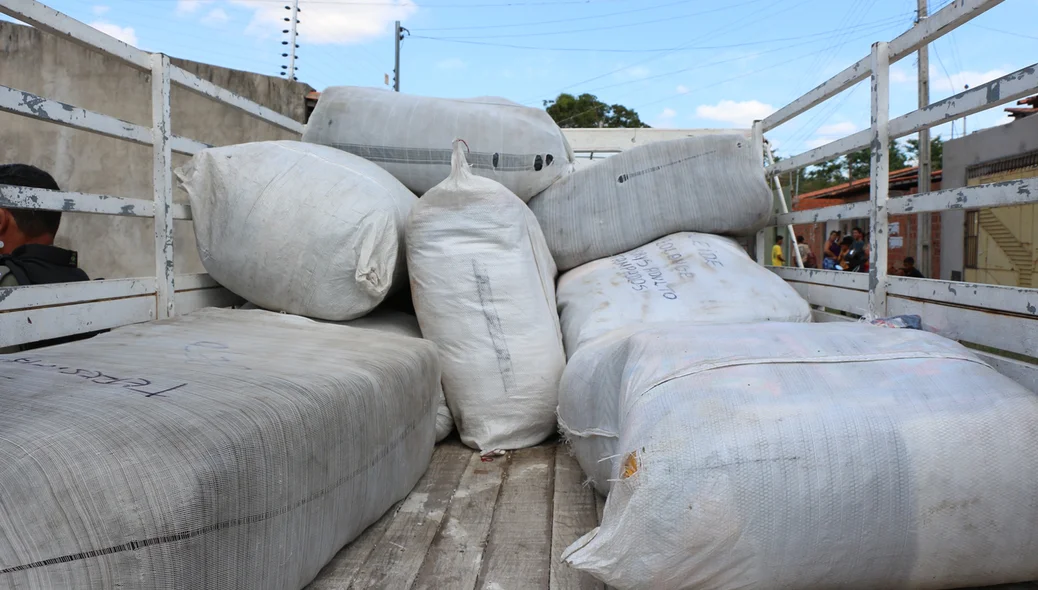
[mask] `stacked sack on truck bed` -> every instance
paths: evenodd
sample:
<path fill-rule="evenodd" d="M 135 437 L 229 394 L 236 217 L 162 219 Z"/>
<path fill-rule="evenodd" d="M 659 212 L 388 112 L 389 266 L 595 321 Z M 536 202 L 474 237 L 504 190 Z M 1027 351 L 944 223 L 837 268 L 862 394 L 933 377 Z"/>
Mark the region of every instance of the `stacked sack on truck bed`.
<path fill-rule="evenodd" d="M 631 250 L 661 237 L 680 231 L 693 231 L 711 234 L 740 235 L 751 234 L 764 225 L 772 211 L 772 194 L 765 181 L 761 154 L 753 154 L 752 142 L 740 135 L 711 135 L 649 144 L 633 148 L 562 178 L 530 201 L 530 206 L 538 219 L 559 269 L 565 271 L 585 263 Z"/>
<path fill-rule="evenodd" d="M 571 171 L 573 154 L 560 129 L 544 110 L 522 106 L 502 98 L 484 97 L 460 100 L 416 96 L 380 89 L 352 87 L 331 87 L 324 91 L 309 120 L 303 141 L 335 147 L 374 162 L 388 171 L 419 196 L 446 179 L 451 170 L 453 140 L 461 138 L 468 144 L 467 160 L 474 174 L 499 182 L 525 202 Z"/>
<path fill-rule="evenodd" d="M 617 433 L 610 477 L 612 484 L 600 526 L 566 549 L 563 560 L 619 589 L 870 588 L 957 588 L 1038 579 L 1038 541 L 1032 526 L 1038 515 L 1034 483 L 1038 476 L 1038 397 L 991 368 L 958 343 L 922 331 L 884 328 L 858 323 L 798 324 L 772 323 L 709 326 L 680 324 L 648 327 L 622 338 L 584 345 L 571 360 L 561 392 L 565 420 L 584 430 Z"/>
<path fill-rule="evenodd" d="M 752 260 L 741 246 L 729 238 L 690 232 L 681 232 L 654 241 L 634 250 L 608 258 L 591 262 L 567 272 L 560 278 L 557 291 L 562 327 L 567 354 L 571 357 L 582 344 L 621 328 L 648 324 L 685 321 L 706 324 L 744 323 L 767 321 L 806 322 L 811 320 L 810 306 L 787 283 Z"/>
<path fill-rule="evenodd" d="M 3 467 L 0 550 L 0 588 L 301 589 L 344 546 L 409 493 L 428 466 L 433 450 L 440 371 L 435 346 L 420 339 L 314 322 L 304 318 L 261 311 L 207 309 L 170 320 L 125 327 L 89 340 L 0 358 L 4 418 L 0 423 L 0 463 Z"/>
<path fill-rule="evenodd" d="M 455 142 L 450 176 L 423 196 L 413 211 L 407 227 L 407 255 L 414 305 L 424 335 L 438 345 L 443 366 L 444 391 L 464 443 L 484 451 L 520 448 L 537 444 L 555 432 L 558 385 L 565 363 L 555 299 L 555 265 L 533 213 L 515 194 L 497 182 L 473 174 L 466 161 L 463 142 Z"/>

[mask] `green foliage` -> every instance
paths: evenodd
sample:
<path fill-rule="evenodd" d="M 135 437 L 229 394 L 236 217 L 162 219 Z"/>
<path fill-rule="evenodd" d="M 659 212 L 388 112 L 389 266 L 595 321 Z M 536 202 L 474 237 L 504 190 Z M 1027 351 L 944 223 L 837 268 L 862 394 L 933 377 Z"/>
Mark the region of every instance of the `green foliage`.
<path fill-rule="evenodd" d="M 638 114 L 634 110 L 619 104 L 609 105 L 599 100 L 596 96 L 586 93 L 576 96 L 562 92 L 556 99 L 543 101 L 546 111 L 560 127 L 569 128 L 645 128 L 650 127 L 641 121 Z"/>
<path fill-rule="evenodd" d="M 931 138 L 931 170 L 941 170 L 943 167 L 943 139 L 939 136 Z M 918 138 L 907 140 L 906 152 L 911 159 L 918 160 L 919 145 Z"/>
<path fill-rule="evenodd" d="M 831 187 L 861 179 L 868 178 L 870 174 L 871 152 L 870 148 L 866 148 L 842 157 L 800 170 L 799 193 L 802 194 Z M 889 168 L 891 172 L 909 167 L 908 163 L 911 155 L 911 150 L 897 142 L 891 142 L 889 149 Z"/>

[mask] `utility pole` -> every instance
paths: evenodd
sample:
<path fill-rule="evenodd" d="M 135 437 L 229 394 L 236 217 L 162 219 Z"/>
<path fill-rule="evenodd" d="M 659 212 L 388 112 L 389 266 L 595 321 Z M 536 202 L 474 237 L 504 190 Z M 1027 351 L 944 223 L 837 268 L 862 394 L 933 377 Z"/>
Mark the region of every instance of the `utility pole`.
<path fill-rule="evenodd" d="M 395 56 L 394 79 L 393 87 L 396 92 L 400 92 L 400 63 L 401 43 L 404 38 L 404 33 L 410 33 L 407 29 L 402 27 L 400 21 L 395 21 L 394 37 L 395 39 Z"/>
<path fill-rule="evenodd" d="M 931 213 L 918 213 L 917 219 L 916 261 L 922 273 L 929 278 L 936 278 L 930 276 L 930 270 Z M 917 193 L 931 192 L 931 150 L 930 129 L 924 129 L 918 132 L 918 176 Z M 924 108 L 930 105 L 929 92 L 929 71 L 928 44 L 923 44 L 918 50 L 918 108 Z M 917 23 L 928 18 L 928 0 L 917 0 Z"/>
<path fill-rule="evenodd" d="M 297 38 L 297 31 L 299 7 L 299 0 L 292 0 L 291 6 L 284 7 L 290 11 L 290 17 L 283 19 L 291 24 L 284 32 L 289 34 L 289 41 L 282 41 L 283 45 L 288 45 L 288 53 L 283 53 L 283 57 L 289 57 L 289 62 L 287 68 L 287 79 L 294 81 L 298 79 L 295 74 L 296 70 L 296 50 L 298 49 Z M 281 67 L 285 69 L 286 65 Z"/>

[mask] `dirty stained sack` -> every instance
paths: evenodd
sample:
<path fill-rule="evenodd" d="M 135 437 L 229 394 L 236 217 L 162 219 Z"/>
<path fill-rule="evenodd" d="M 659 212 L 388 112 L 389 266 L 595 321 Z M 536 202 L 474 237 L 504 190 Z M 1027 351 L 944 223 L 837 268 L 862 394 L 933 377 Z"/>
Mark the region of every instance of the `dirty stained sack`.
<path fill-rule="evenodd" d="M 428 466 L 433 449 L 439 369 L 435 346 L 420 339 L 319 323 L 299 317 L 260 311 L 208 309 L 174 319 L 124 327 L 90 340 L 0 357 L 0 391 L 5 417 L 0 423 L 0 588 L 283 590 L 303 588 L 342 547 L 408 494 Z"/>
<path fill-rule="evenodd" d="M 407 225 L 407 255 L 413 301 L 423 336 L 437 344 L 443 368 L 443 389 L 463 443 L 480 450 L 513 449 L 535 445 L 555 432 L 558 385 L 565 363 L 556 308 L 554 281 L 556 270 L 536 221 L 524 203 L 501 184 L 472 174 L 466 163 L 463 143 L 455 143 L 450 177 L 424 195 L 414 209 Z"/>
<path fill-rule="evenodd" d="M 581 395 L 596 399 L 582 426 L 618 434 L 612 486 L 600 525 L 564 551 L 563 561 L 619 589 L 856 589 L 899 588 L 930 589 L 976 587 L 1038 579 L 1038 538 L 1032 531 L 1038 516 L 1038 396 L 988 366 L 960 344 L 923 331 L 886 329 L 858 323 L 797 324 L 765 323 L 723 326 L 677 325 L 651 327 L 602 348 L 582 347 L 567 372 L 583 366 L 584 389 L 563 389 L 562 395 Z M 598 359 L 598 364 L 580 361 L 584 355 Z"/>
<path fill-rule="evenodd" d="M 736 235 L 753 233 L 765 224 L 772 211 L 772 195 L 765 180 L 762 154 L 753 152 L 751 141 L 741 135 L 713 135 L 652 143 L 633 148 L 562 178 L 528 202 L 541 226 L 558 268 L 564 271 L 588 262 L 622 253 L 681 230 L 713 234 Z"/>
<path fill-rule="evenodd" d="M 754 263 L 741 246 L 729 238 L 699 233 L 681 232 L 660 239 L 634 250 L 609 258 L 591 262 L 564 273 L 558 281 L 557 296 L 566 353 L 571 358 L 581 345 L 616 329 L 653 323 L 686 321 L 706 324 L 747 323 L 766 321 L 811 322 L 811 307 L 795 290 L 772 272 Z"/>
<path fill-rule="evenodd" d="M 386 298 L 390 291 L 406 281 L 402 227 L 417 198 L 386 171 L 360 158 L 328 147 L 289 141 L 271 141 L 204 149 L 177 173 L 190 198 L 197 244 L 204 269 L 230 291 L 266 309 L 333 321 L 347 320 L 364 315 Z"/>
<path fill-rule="evenodd" d="M 391 173 L 416 194 L 421 195 L 445 179 L 451 172 L 451 142 L 460 137 L 468 143 L 467 159 L 473 174 L 498 181 L 525 202 L 572 169 L 573 153 L 560 128 L 543 109 L 526 107 L 499 97 L 480 97 L 468 99 L 451 99 L 417 96 L 373 88 L 353 87 L 330 87 L 323 92 L 309 121 L 302 141 L 335 147 L 372 161 Z"/>

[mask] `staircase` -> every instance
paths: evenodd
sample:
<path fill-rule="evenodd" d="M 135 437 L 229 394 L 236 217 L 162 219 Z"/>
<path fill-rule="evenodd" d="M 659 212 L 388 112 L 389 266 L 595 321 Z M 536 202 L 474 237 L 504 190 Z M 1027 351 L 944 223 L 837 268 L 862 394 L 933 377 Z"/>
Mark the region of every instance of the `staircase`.
<path fill-rule="evenodd" d="M 1032 259 L 1030 249 L 1024 246 L 1011 231 L 1008 227 L 1006 227 L 990 209 L 980 209 L 979 214 L 979 225 L 993 240 L 1009 259 L 1018 274 L 1018 286 L 1032 288 L 1032 279 L 1035 265 Z"/>

